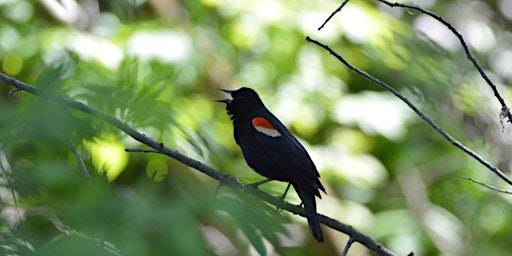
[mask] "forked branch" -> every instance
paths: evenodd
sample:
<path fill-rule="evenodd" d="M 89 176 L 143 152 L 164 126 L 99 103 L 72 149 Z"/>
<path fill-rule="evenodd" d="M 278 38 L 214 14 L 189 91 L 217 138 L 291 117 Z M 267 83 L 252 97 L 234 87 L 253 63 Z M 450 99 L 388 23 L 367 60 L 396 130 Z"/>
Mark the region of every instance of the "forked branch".
<path fill-rule="evenodd" d="M 294 214 L 306 217 L 305 212 L 303 208 L 296 205 L 284 202 L 279 198 L 260 190 L 253 186 L 245 186 L 229 175 L 220 172 L 205 164 L 180 153 L 178 151 L 171 149 L 139 132 L 120 120 L 96 109 L 81 103 L 55 94 L 51 92 L 41 90 L 37 88 L 17 80 L 0 72 L 0 80 L 14 87 L 18 91 L 25 91 L 37 95 L 66 107 L 74 109 L 89 114 L 106 122 L 121 130 L 136 140 L 153 149 L 147 150 L 127 149 L 131 152 L 151 152 L 163 154 L 168 156 L 211 177 L 226 186 L 251 194 L 253 196 L 279 207 Z M 395 254 L 368 236 L 347 225 L 327 216 L 319 214 L 319 219 L 321 223 L 333 229 L 346 234 L 378 255 L 383 255 L 390 256 Z"/>
<path fill-rule="evenodd" d="M 306 40 L 319 46 L 327 51 L 337 59 L 349 69 L 357 74 L 362 76 L 371 82 L 389 91 L 404 102 L 422 119 L 426 122 L 453 145 L 461 150 L 475 159 L 510 185 L 512 185 L 512 180 L 496 167 L 473 151 L 454 138 L 444 130 L 418 108 L 406 97 L 389 85 L 381 81 L 364 71 L 359 69 L 351 64 L 339 54 L 333 50 L 327 45 L 313 39 L 308 36 Z M 468 58 L 491 88 L 502 106 L 500 113 L 500 117 L 508 117 L 508 122 L 512 122 L 512 116 L 510 110 L 501 96 L 493 82 L 489 78 L 480 66 L 471 53 L 461 34 L 448 22 L 438 15 L 422 8 L 417 6 L 398 3 L 392 3 L 385 0 L 377 0 L 391 7 L 399 7 L 417 10 L 432 17 L 448 27 L 449 30 L 456 35 L 464 49 Z M 319 29 L 323 28 L 326 24 L 333 16 L 341 11 L 343 7 L 347 4 L 348 0 L 346 0 L 328 17 Z"/>

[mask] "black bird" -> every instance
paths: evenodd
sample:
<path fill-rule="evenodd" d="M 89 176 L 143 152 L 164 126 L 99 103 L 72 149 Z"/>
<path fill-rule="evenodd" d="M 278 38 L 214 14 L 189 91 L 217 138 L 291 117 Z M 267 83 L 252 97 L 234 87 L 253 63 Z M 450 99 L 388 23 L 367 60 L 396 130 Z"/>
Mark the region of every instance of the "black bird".
<path fill-rule="evenodd" d="M 323 242 L 323 237 L 316 211 L 315 196 L 321 198 L 319 190 L 326 192 L 319 179 L 319 174 L 314 164 L 306 150 L 284 125 L 267 109 L 256 92 L 249 88 L 244 87 L 234 91 L 220 89 L 232 96 L 232 99 L 218 100 L 227 104 L 226 109 L 234 124 L 234 137 L 242 152 L 248 165 L 258 173 L 270 180 L 275 180 L 287 182 L 293 186 L 303 203 L 306 213 L 309 226 L 313 235 L 318 242 Z M 265 181 L 254 184 L 264 183 Z"/>

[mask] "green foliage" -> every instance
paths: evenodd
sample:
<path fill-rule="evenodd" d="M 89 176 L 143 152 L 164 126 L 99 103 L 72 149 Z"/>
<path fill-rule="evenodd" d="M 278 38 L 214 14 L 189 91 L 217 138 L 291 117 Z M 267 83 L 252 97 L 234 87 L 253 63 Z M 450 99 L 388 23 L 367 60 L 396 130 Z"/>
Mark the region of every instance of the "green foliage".
<path fill-rule="evenodd" d="M 505 255 L 509 252 L 512 223 L 507 217 L 512 211 L 509 197 L 457 178 L 462 175 L 499 187 L 508 188 L 481 165 L 449 144 L 396 98 L 347 69 L 326 52 L 304 40 L 306 34 L 327 44 L 355 65 L 399 90 L 455 137 L 504 171 L 510 170 L 510 127 L 500 127 L 496 99 L 468 60 L 454 36 L 436 22 L 414 11 L 379 6 L 376 1 L 351 1 L 320 31 L 315 30 L 338 5 L 339 1 L 159 1 L 98 1 L 99 12 L 83 13 L 82 20 L 65 22 L 51 8 L 33 0 L 0 1 L 0 71 L 47 91 L 81 102 L 111 115 L 164 144 L 248 183 L 262 179 L 248 167 L 232 136 L 232 127 L 223 105 L 213 101 L 222 97 L 217 88 L 255 87 L 271 110 L 303 141 L 316 164 L 329 194 L 317 201 L 319 211 L 361 230 L 402 256 L 414 251 L 415 255 Z M 323 229 L 328 241 L 320 246 L 314 242 L 303 219 L 283 213 L 249 196 L 226 189 L 214 198 L 215 181 L 165 156 L 124 152 L 124 148 L 141 148 L 140 144 L 113 127 L 91 116 L 21 91 L 9 96 L 10 86 L 1 85 L 0 90 L 0 255 L 272 255 L 317 255 L 340 254 L 345 236 Z M 511 80 L 505 41 L 508 10 L 493 1 L 480 1 L 469 5 L 464 1 L 429 1 L 427 8 L 444 17 L 462 31 L 472 51 L 494 82 L 506 84 Z M 92 178 L 89 184 L 69 147 L 72 141 Z M 279 196 L 286 184 L 273 182 L 260 188 Z M 354 246 L 349 253 L 368 255 L 366 250 Z M 510 100 L 510 88 L 498 87 L 503 96 Z M 298 198 L 292 191 L 286 199 L 298 204 Z"/>

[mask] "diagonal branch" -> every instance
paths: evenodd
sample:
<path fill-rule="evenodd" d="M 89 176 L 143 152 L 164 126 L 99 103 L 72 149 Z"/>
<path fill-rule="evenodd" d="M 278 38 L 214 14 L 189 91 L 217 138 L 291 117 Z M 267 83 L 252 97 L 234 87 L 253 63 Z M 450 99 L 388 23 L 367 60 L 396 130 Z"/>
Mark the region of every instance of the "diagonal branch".
<path fill-rule="evenodd" d="M 78 162 L 79 166 L 82 171 L 85 178 L 88 184 L 92 184 L 92 182 L 89 174 L 84 162 L 83 161 L 80 155 L 71 139 L 71 138 L 68 137 L 68 143 L 74 155 Z"/>
<path fill-rule="evenodd" d="M 508 122 L 512 122 L 512 114 L 509 108 L 500 94 L 496 86 L 490 79 L 479 64 L 471 53 L 463 37 L 456 29 L 456 28 L 443 18 L 440 16 L 430 11 L 417 6 L 399 3 L 395 2 L 395 4 L 385 0 L 377 0 L 380 2 L 391 7 L 399 7 L 409 9 L 413 9 L 425 14 L 433 18 L 438 21 L 444 25 L 457 37 L 461 44 L 465 52 L 467 57 L 478 71 L 482 77 L 491 88 L 495 96 L 498 100 L 502 107 L 499 113 L 500 118 L 508 118 Z M 317 30 L 321 30 L 332 18 L 336 14 L 346 5 L 349 0 L 345 0 L 336 10 L 331 13 L 331 14 Z"/>
<path fill-rule="evenodd" d="M 455 139 L 445 131 L 431 119 L 427 116 L 420 110 L 406 97 L 389 85 L 381 81 L 364 71 L 359 69 L 352 65 L 346 60 L 327 45 L 323 44 L 316 40 L 312 39 L 308 36 L 306 40 L 319 46 L 327 51 L 341 62 L 346 66 L 352 71 L 362 76 L 371 82 L 389 91 L 404 102 L 422 119 L 426 122 L 447 140 L 453 145 L 461 150 L 475 159 L 510 185 L 512 185 L 512 180 L 508 177 L 496 167 L 494 166 L 482 157 Z"/>
<path fill-rule="evenodd" d="M 354 241 L 352 237 L 350 237 L 342 253 L 342 256 L 347 256 L 350 246 L 352 245 Z"/>
<path fill-rule="evenodd" d="M 467 57 L 478 71 L 482 77 L 491 88 L 495 96 L 501 104 L 502 108 L 500 111 L 500 116 L 505 116 L 508 118 L 508 122 L 512 122 L 512 114 L 509 109 L 504 100 L 501 96 L 496 86 L 490 79 L 479 64 L 471 53 L 465 41 L 462 36 L 453 25 L 440 16 L 430 11 L 417 6 L 399 3 L 395 2 L 395 4 L 385 0 L 377 0 L 380 2 L 391 7 L 398 7 L 417 10 L 433 18 L 438 21 L 444 25 L 457 37 L 461 44 L 465 52 Z"/>
<path fill-rule="evenodd" d="M 271 204 L 277 206 L 294 214 L 306 217 L 304 208 L 285 202 L 283 207 L 283 201 L 279 198 L 260 190 L 253 186 L 245 186 L 229 175 L 220 172 L 209 166 L 169 148 L 158 142 L 139 132 L 120 120 L 96 109 L 81 103 L 55 94 L 51 92 L 41 90 L 37 88 L 17 80 L 0 72 L 0 80 L 10 85 L 14 86 L 16 91 L 25 91 L 37 95 L 66 107 L 78 110 L 91 115 L 108 123 L 123 131 L 134 139 L 154 149 L 144 151 L 131 149 L 127 149 L 128 151 L 139 152 L 154 152 L 166 155 L 219 181 L 224 185 L 247 193 Z M 395 254 L 368 236 L 356 230 L 350 226 L 324 215 L 319 214 L 319 219 L 321 223 L 333 229 L 346 234 L 372 251 L 379 255 L 385 255 L 390 256 Z"/>
<path fill-rule="evenodd" d="M 510 191 L 495 187 L 473 179 L 468 177 L 460 176 L 461 175 L 457 176 L 462 179 L 464 179 L 480 185 L 492 190 L 502 193 L 508 194 L 512 195 L 512 191 Z"/>
<path fill-rule="evenodd" d="M 349 0 L 344 0 L 340 6 L 334 11 L 331 14 L 318 29 L 319 30 L 323 29 L 326 24 L 333 18 L 336 13 L 340 12 L 343 7 L 347 4 Z"/>

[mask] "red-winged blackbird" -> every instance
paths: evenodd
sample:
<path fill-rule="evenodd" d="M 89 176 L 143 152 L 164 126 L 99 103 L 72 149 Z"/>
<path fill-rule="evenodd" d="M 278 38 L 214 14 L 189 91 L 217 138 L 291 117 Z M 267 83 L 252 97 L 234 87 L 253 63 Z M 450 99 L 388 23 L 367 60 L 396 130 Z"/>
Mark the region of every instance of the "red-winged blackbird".
<path fill-rule="evenodd" d="M 249 88 L 244 87 L 234 91 L 220 89 L 231 95 L 232 99 L 219 100 L 227 104 L 226 109 L 233 122 L 235 139 L 242 151 L 248 165 L 258 173 L 271 180 L 277 180 L 287 182 L 293 186 L 302 201 L 306 212 L 308 223 L 313 235 L 318 242 L 323 242 L 323 237 L 316 211 L 315 196 L 321 198 L 319 189 L 325 193 L 325 189 L 319 179 L 319 174 L 314 164 L 306 150 L 281 122 L 267 109 L 255 91 Z"/>

